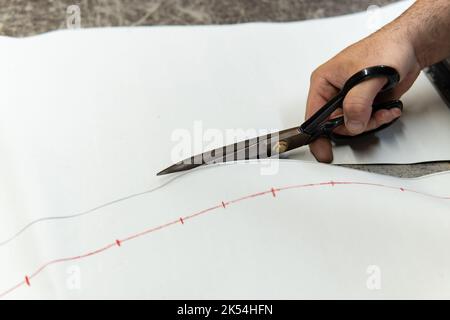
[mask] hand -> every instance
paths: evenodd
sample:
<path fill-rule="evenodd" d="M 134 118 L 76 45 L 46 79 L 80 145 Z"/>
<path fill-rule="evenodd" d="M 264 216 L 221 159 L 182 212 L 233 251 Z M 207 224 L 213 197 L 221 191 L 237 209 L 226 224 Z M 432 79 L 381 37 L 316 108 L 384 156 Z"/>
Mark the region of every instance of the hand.
<path fill-rule="evenodd" d="M 412 85 L 420 73 L 421 67 L 415 55 L 414 49 L 406 37 L 402 38 L 400 33 L 396 35 L 401 38 L 395 38 L 391 32 L 382 29 L 378 32 L 347 48 L 318 68 L 312 73 L 305 118 L 310 117 L 342 88 L 346 80 L 358 71 L 367 67 L 378 65 L 386 65 L 394 68 L 400 73 L 400 81 L 397 87 L 388 93 L 387 99 L 399 99 Z M 401 115 L 401 111 L 397 108 L 390 110 L 380 110 L 371 116 L 373 101 L 386 82 L 386 78 L 374 78 L 361 83 L 350 90 L 343 102 L 343 110 L 345 125 L 335 129 L 336 133 L 350 135 L 355 135 L 376 128 L 393 120 Z M 331 144 L 327 138 L 320 138 L 310 144 L 310 150 L 319 162 L 331 162 L 333 158 Z"/>

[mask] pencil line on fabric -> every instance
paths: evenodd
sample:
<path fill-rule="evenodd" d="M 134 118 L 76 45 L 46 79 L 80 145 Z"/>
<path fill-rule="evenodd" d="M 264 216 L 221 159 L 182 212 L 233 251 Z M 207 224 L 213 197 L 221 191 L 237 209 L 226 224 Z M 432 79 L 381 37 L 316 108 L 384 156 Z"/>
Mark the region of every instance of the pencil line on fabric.
<path fill-rule="evenodd" d="M 123 247 L 124 243 L 144 236 L 177 224 L 185 225 L 187 221 L 218 209 L 224 209 L 233 204 L 254 198 L 260 197 L 268 194 L 275 199 L 277 193 L 288 190 L 316 187 L 330 186 L 334 188 L 341 186 L 351 185 L 366 186 L 396 190 L 402 193 L 411 193 L 443 200 L 450 200 L 450 196 L 444 196 L 436 195 L 402 187 L 381 184 L 377 183 L 348 181 L 327 181 L 317 183 L 290 185 L 277 188 L 272 188 L 251 194 L 228 201 L 221 201 L 215 206 L 204 209 L 168 222 L 162 225 L 145 229 L 140 232 L 130 235 L 122 239 L 116 239 L 110 243 L 100 248 L 78 255 L 60 258 L 48 261 L 42 265 L 29 275 L 24 275 L 23 280 L 19 282 L 10 288 L 0 293 L 0 299 L 4 297 L 23 286 L 33 287 L 33 279 L 43 272 L 48 266 L 66 262 L 80 260 L 100 254 L 114 247 Z"/>
<path fill-rule="evenodd" d="M 127 200 L 152 193 L 166 186 L 170 183 L 179 178 L 187 173 L 187 172 L 176 176 L 156 187 L 137 193 L 132 194 L 110 201 L 102 204 L 90 209 L 73 214 L 61 216 L 52 216 L 44 217 L 30 221 L 17 231 L 13 234 L 4 240 L 0 241 L 0 247 L 4 246 L 11 242 L 33 226 L 40 223 L 59 220 L 64 220 L 76 218 L 92 214 L 99 211 L 99 210 L 119 203 Z"/>

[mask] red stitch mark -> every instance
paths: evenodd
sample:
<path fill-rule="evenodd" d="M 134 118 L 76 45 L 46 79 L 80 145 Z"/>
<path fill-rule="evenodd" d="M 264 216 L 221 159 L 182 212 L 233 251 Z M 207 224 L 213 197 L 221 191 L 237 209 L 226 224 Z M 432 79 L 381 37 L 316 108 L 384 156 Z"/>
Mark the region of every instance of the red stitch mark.
<path fill-rule="evenodd" d="M 121 245 L 121 241 L 117 239 L 115 240 L 117 245 L 118 246 L 120 247 Z"/>
<path fill-rule="evenodd" d="M 30 280 L 37 276 L 51 265 L 67 262 L 80 260 L 86 258 L 102 253 L 118 245 L 117 240 L 114 242 L 106 245 L 100 248 L 80 255 L 56 259 L 47 262 L 43 264 L 33 273 L 29 276 L 26 276 L 24 281 L 19 282 L 7 290 L 0 292 L 0 299 L 23 286 L 24 284 L 30 286 Z M 277 189 L 272 188 L 272 189 L 251 194 L 228 201 L 226 205 L 237 203 L 246 200 L 251 199 L 265 195 L 271 192 L 275 197 L 275 191 L 279 192 L 293 189 L 297 189 L 313 187 L 318 187 L 331 184 L 329 182 L 319 182 L 321 183 L 316 183 L 292 185 L 281 187 Z M 138 233 L 133 234 L 127 237 L 122 239 L 119 243 L 132 240 L 169 227 L 180 222 L 184 223 L 183 218 L 174 220 L 158 226 L 146 229 Z M 333 185 L 351 185 L 366 186 L 398 190 L 399 187 L 386 185 L 376 183 L 358 182 L 344 181 L 334 182 L 333 180 Z M 184 220 L 195 218 L 223 207 L 221 204 L 213 207 L 207 208 L 189 215 L 185 216 Z M 450 200 L 450 196 L 441 196 L 413 190 L 409 189 L 400 188 L 403 191 L 443 200 Z"/>
<path fill-rule="evenodd" d="M 331 186 L 335 186 L 336 183 L 334 181 L 330 181 Z"/>
<path fill-rule="evenodd" d="M 224 201 L 221 202 L 223 208 L 226 208 L 226 203 L 225 205 Z"/>
<path fill-rule="evenodd" d="M 274 198 L 275 196 L 276 198 L 276 194 L 275 191 L 277 191 L 273 188 L 271 188 L 271 192 Z"/>
<path fill-rule="evenodd" d="M 183 223 L 184 225 L 184 221 L 182 217 L 179 218 L 179 219 L 182 225 Z"/>

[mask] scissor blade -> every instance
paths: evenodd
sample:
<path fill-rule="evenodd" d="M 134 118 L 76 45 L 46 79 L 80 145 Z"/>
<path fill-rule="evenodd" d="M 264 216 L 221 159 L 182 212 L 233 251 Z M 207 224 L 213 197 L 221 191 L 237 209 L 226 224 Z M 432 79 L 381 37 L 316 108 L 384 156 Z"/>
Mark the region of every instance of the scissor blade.
<path fill-rule="evenodd" d="M 181 163 L 181 162 L 173 165 L 157 173 L 157 176 L 184 171 L 192 169 L 197 167 L 201 165 L 202 164 L 189 164 Z"/>
<path fill-rule="evenodd" d="M 296 127 L 277 132 L 242 141 L 215 149 L 185 159 L 161 171 L 156 175 L 161 175 L 183 171 L 192 169 L 201 165 L 233 161 L 268 158 L 275 155 L 278 155 L 306 144 L 311 140 L 311 136 L 300 131 L 298 127 Z"/>

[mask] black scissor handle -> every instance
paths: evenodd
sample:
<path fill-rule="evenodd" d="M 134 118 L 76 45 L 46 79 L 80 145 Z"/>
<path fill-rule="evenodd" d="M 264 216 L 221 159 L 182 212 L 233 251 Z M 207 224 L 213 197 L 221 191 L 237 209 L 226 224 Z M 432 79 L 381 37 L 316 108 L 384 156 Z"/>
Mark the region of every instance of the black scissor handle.
<path fill-rule="evenodd" d="M 387 91 L 395 87 L 400 80 L 400 76 L 398 72 L 393 68 L 388 66 L 380 65 L 366 68 L 358 72 L 348 79 L 344 85 L 341 91 L 346 94 L 355 86 L 366 80 L 378 77 L 383 77 L 387 78 L 387 82 L 379 93 Z"/>
<path fill-rule="evenodd" d="M 338 142 L 343 142 L 363 136 L 368 135 L 385 128 L 392 124 L 395 120 L 380 127 L 370 131 L 354 136 L 349 136 L 334 134 L 332 130 L 344 123 L 344 118 L 340 117 L 328 120 L 329 116 L 338 108 L 342 108 L 342 104 L 347 93 L 355 86 L 362 82 L 373 78 L 382 77 L 387 78 L 387 82 L 380 91 L 380 93 L 388 91 L 396 86 L 400 79 L 398 72 L 393 68 L 388 66 L 380 65 L 366 68 L 358 72 L 348 79 L 339 93 L 329 101 L 311 117 L 302 124 L 300 131 L 309 134 L 313 139 L 322 136 L 327 136 L 332 140 Z M 403 106 L 401 101 L 395 100 L 378 104 L 372 106 L 372 114 L 377 111 L 384 109 L 388 110 L 394 108 L 398 108 L 402 110 Z"/>

